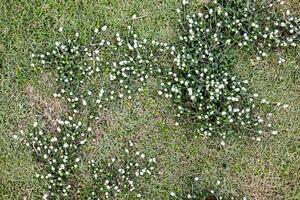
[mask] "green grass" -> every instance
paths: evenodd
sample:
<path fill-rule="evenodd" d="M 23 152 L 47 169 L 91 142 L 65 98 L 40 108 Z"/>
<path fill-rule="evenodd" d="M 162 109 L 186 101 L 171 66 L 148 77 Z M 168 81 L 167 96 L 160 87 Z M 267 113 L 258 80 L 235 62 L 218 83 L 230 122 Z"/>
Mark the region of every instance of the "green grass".
<path fill-rule="evenodd" d="M 225 148 L 220 148 L 219 142 L 215 139 L 190 138 L 185 136 L 192 134 L 193 128 L 177 127 L 173 125 L 172 110 L 167 102 L 154 95 L 152 86 L 142 95 L 132 102 L 122 102 L 111 107 L 103 119 L 99 120 L 97 127 L 98 140 L 93 142 L 85 150 L 86 157 L 94 157 L 107 158 L 118 154 L 119 148 L 125 140 L 130 139 L 137 142 L 139 148 L 151 155 L 158 156 L 161 174 L 149 184 L 144 186 L 151 199 L 168 199 L 168 193 L 184 184 L 184 177 L 195 174 L 201 175 L 204 184 L 208 186 L 215 185 L 218 179 L 222 181 L 221 187 L 224 192 L 237 194 L 242 193 L 254 199 L 300 199 L 300 160 L 299 156 L 300 112 L 300 59 L 296 49 L 285 53 L 288 62 L 283 65 L 279 65 L 275 63 L 276 52 L 265 61 L 252 66 L 248 56 L 242 56 L 237 70 L 241 75 L 249 79 L 253 88 L 263 96 L 273 101 L 278 101 L 289 104 L 289 110 L 277 112 L 275 116 L 276 125 L 281 133 L 275 137 L 266 137 L 259 143 L 249 140 L 232 139 L 228 141 Z M 86 1 L 67 1 L 63 3 L 56 1 L 8 1 L 0 3 L 0 73 L 0 199 L 38 199 L 43 184 L 34 178 L 35 172 L 38 168 L 30 154 L 22 145 L 13 141 L 12 135 L 16 134 L 30 122 L 44 113 L 45 106 L 41 105 L 40 101 L 35 102 L 35 106 L 31 106 L 32 96 L 25 90 L 30 85 L 43 99 L 50 99 L 56 87 L 51 80 L 40 78 L 47 75 L 29 68 L 31 52 L 41 49 L 54 42 L 61 37 L 58 33 L 59 26 L 63 26 L 67 33 L 79 31 L 83 41 L 88 39 L 93 29 L 106 23 L 116 29 L 121 28 L 128 22 L 132 15 L 136 14 L 139 18 L 137 25 L 138 32 L 144 37 L 170 41 L 176 34 L 176 14 L 174 10 L 178 6 L 178 2 L 174 0 L 163 1 L 157 0 L 147 1 L 143 0 L 129 1 L 112 0 Z"/>

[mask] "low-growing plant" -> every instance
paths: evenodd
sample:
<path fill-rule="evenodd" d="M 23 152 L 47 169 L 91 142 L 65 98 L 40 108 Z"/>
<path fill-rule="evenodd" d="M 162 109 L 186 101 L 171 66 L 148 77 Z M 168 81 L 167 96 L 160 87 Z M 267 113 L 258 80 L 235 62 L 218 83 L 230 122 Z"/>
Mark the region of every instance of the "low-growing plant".
<path fill-rule="evenodd" d="M 281 6 L 284 1 L 272 0 L 217 0 L 207 3 L 201 11 L 197 13 L 193 12 L 187 0 L 182 0 L 183 8 L 176 11 L 182 16 L 179 22 L 182 31 L 178 40 L 171 44 L 140 38 L 135 32 L 131 25 L 124 31 L 109 34 L 107 25 L 94 30 L 94 35 L 88 43 L 82 44 L 79 39 L 80 35 L 76 33 L 74 38 L 55 43 L 50 50 L 43 53 L 32 54 L 32 67 L 43 70 L 47 69 L 52 72 L 60 86 L 54 97 L 59 98 L 68 103 L 68 112 L 63 116 L 66 120 L 56 119 L 60 122 L 55 133 L 48 130 L 37 129 L 36 124 L 23 138 L 27 145 L 31 147 L 38 162 L 42 164 L 43 172 L 36 176 L 47 180 L 48 185 L 44 193 L 44 198 L 72 198 L 74 174 L 80 160 L 80 147 L 89 142 L 89 136 L 93 138 L 93 131 L 90 127 L 95 118 L 100 117 L 104 110 L 116 101 L 120 101 L 125 98 L 132 99 L 135 92 L 142 92 L 146 86 L 147 80 L 151 77 L 155 78 L 159 85 L 158 95 L 171 99 L 178 111 L 176 115 L 177 125 L 185 122 L 183 115 L 193 120 L 198 133 L 208 136 L 218 136 L 222 138 L 221 145 L 225 145 L 225 138 L 229 135 L 241 136 L 236 133 L 240 130 L 247 130 L 256 141 L 261 141 L 261 135 L 265 133 L 276 135 L 278 131 L 271 125 L 271 115 L 276 107 L 287 106 L 261 98 L 251 89 L 248 82 L 237 75 L 233 70 L 239 52 L 246 51 L 260 60 L 268 56 L 268 52 L 275 48 L 294 48 L 299 47 L 300 35 L 300 19 L 289 11 L 282 11 Z M 139 198 L 139 177 L 150 175 L 156 162 L 154 158 L 147 160 L 142 153 L 132 156 L 126 149 L 124 158 L 108 162 L 96 161 L 90 161 L 90 166 L 93 172 L 94 188 L 91 193 L 90 199 L 114 198 L 120 193 L 129 193 L 133 191 Z M 192 198 L 209 198 L 211 194 L 207 193 L 205 189 L 187 194 Z M 284 58 L 279 58 L 278 64 L 284 62 Z M 135 15 L 131 20 L 136 20 Z"/>
<path fill-rule="evenodd" d="M 36 121 L 31 130 L 21 139 L 27 146 L 31 148 L 36 159 L 43 169 L 40 173 L 36 174 L 36 178 L 45 179 L 47 183 L 43 196 L 44 199 L 51 198 L 68 197 L 73 191 L 73 186 L 70 182 L 71 178 L 76 180 L 74 173 L 78 167 L 81 160 L 80 155 L 80 149 L 82 145 L 86 144 L 90 129 L 84 127 L 82 121 L 69 117 L 68 119 L 59 121 L 59 125 L 54 133 L 40 127 Z"/>
<path fill-rule="evenodd" d="M 184 188 L 182 188 L 180 192 L 173 192 L 175 191 L 170 192 L 170 195 L 171 199 L 186 200 L 191 199 L 195 199 L 200 200 L 198 199 L 205 200 L 217 200 L 236 199 L 241 199 L 245 200 L 248 198 L 244 197 L 239 197 L 227 194 L 224 195 L 220 190 L 221 185 L 221 181 L 217 181 L 215 187 L 214 185 L 214 189 L 207 189 L 209 188 L 203 186 L 203 184 L 198 176 L 190 178 L 186 181 L 187 183 Z"/>
<path fill-rule="evenodd" d="M 184 1 L 184 9 L 177 11 L 183 15 L 181 21 L 183 33 L 180 37 L 180 42 L 171 50 L 174 57 L 173 67 L 168 68 L 169 72 L 161 77 L 161 87 L 160 94 L 172 99 L 177 107 L 178 112 L 177 116 L 187 115 L 195 119 L 201 133 L 206 136 L 218 134 L 223 138 L 239 129 L 249 130 L 256 139 L 260 140 L 260 135 L 265 132 L 276 134 L 278 133 L 272 126 L 269 119 L 276 106 L 281 106 L 281 103 L 267 101 L 250 89 L 248 80 L 244 80 L 232 71 L 239 52 L 246 50 L 254 54 L 258 54 L 257 61 L 267 56 L 267 51 L 272 48 L 285 47 L 293 48 L 299 45 L 300 19 L 292 15 L 290 11 L 280 12 L 279 6 L 284 1 L 259 1 L 253 0 L 247 1 L 231 0 L 227 1 L 217 0 L 208 3 L 200 13 L 188 13 L 188 3 Z M 270 105 L 266 116 L 262 116 L 259 110 L 266 105 Z M 280 58 L 278 63 L 282 63 L 284 59 Z"/>
<path fill-rule="evenodd" d="M 143 153 L 134 149 L 134 145 L 130 140 L 129 145 L 123 149 L 122 154 L 118 157 L 114 157 L 110 160 L 106 161 L 91 160 L 89 164 L 91 171 L 93 179 L 93 188 L 89 199 L 107 199 L 116 198 L 117 196 L 128 195 L 134 196 L 140 198 L 146 198 L 140 187 L 141 181 L 145 182 L 145 180 L 149 179 L 156 174 L 157 169 L 156 168 L 157 163 L 156 158 L 149 158 Z"/>

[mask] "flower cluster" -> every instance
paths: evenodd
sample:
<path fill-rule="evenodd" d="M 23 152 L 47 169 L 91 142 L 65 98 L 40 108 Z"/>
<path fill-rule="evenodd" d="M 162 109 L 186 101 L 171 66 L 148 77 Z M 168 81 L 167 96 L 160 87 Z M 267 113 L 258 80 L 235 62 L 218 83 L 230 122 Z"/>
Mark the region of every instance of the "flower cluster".
<path fill-rule="evenodd" d="M 295 47 L 299 45 L 300 37 L 300 18 L 296 16 L 289 10 L 284 11 L 280 10 L 280 5 L 284 4 L 284 1 L 280 0 L 257 1 L 257 0 L 242 1 L 228 0 L 230 1 L 219 0 L 215 0 L 207 4 L 207 9 L 198 13 L 188 14 L 184 16 L 185 32 L 181 39 L 192 48 L 193 54 L 198 56 L 207 62 L 215 60 L 221 52 L 226 55 L 223 51 L 229 48 L 236 48 L 250 50 L 257 54 L 257 61 L 267 56 L 267 50 L 280 47 Z M 225 55 L 219 55 L 221 58 Z"/>
<path fill-rule="evenodd" d="M 69 179 L 73 177 L 75 170 L 77 169 L 80 162 L 80 147 L 85 144 L 90 130 L 85 128 L 81 121 L 69 117 L 68 119 L 59 121 L 59 125 L 55 132 L 50 132 L 39 127 L 38 123 L 35 122 L 29 134 L 23 138 L 22 138 L 26 145 L 32 149 L 37 160 L 42 164 L 43 172 L 36 174 L 36 178 L 45 179 L 48 185 L 43 197 L 45 199 L 63 196 L 64 197 L 68 196 L 73 189 L 71 184 L 69 183 Z"/>
<path fill-rule="evenodd" d="M 261 106 L 270 104 L 273 107 L 275 103 L 271 103 L 251 91 L 247 80 L 243 80 L 233 72 L 235 57 L 233 49 L 238 52 L 242 50 L 252 50 L 258 54 L 257 60 L 267 56 L 266 51 L 271 48 L 280 47 L 292 47 L 299 46 L 300 32 L 300 19 L 293 16 L 290 11 L 284 13 L 276 12 L 276 5 L 282 1 L 255 1 L 216 0 L 209 3 L 202 12 L 189 14 L 183 14 L 183 35 L 180 36 L 180 43 L 175 47 L 170 49 L 174 57 L 174 67 L 168 69 L 168 71 L 161 79 L 161 88 L 159 94 L 172 99 L 176 104 L 178 112 L 177 117 L 184 115 L 188 115 L 195 119 L 201 133 L 206 136 L 217 134 L 224 138 L 229 134 L 239 128 L 250 130 L 260 134 L 266 131 L 274 134 L 278 133 L 272 127 L 269 121 L 270 113 L 265 116 L 260 116 L 258 111 Z M 260 136 L 256 138 L 260 141 Z"/>
<path fill-rule="evenodd" d="M 187 181 L 187 185 L 184 189 L 183 187 L 181 192 L 173 192 L 175 191 L 170 192 L 170 195 L 171 199 L 185 200 L 194 199 L 204 199 L 202 200 L 211 199 L 225 200 L 228 199 L 238 199 L 245 200 L 248 198 L 244 197 L 235 197 L 231 195 L 222 195 L 222 193 L 219 189 L 220 187 L 221 181 L 217 181 L 215 185 L 215 189 L 210 189 L 210 190 L 204 187 L 199 177 L 194 177 Z"/>
<path fill-rule="evenodd" d="M 132 99 L 134 93 L 143 91 L 149 78 L 153 77 L 158 81 L 159 87 L 158 95 L 171 99 L 177 109 L 178 125 L 181 117 L 187 115 L 196 122 L 195 126 L 199 132 L 206 136 L 217 135 L 224 139 L 230 134 L 239 129 L 245 129 L 253 132 L 256 140 L 261 141 L 260 135 L 265 132 L 277 134 L 270 122 L 271 111 L 264 115 L 260 115 L 260 107 L 280 107 L 282 103 L 271 103 L 250 90 L 248 81 L 242 79 L 234 73 L 233 68 L 238 52 L 245 51 L 255 54 L 257 61 L 268 56 L 268 52 L 273 48 L 293 48 L 299 46 L 300 36 L 300 18 L 296 16 L 290 11 L 282 11 L 280 6 L 284 1 L 272 0 L 251 0 L 247 1 L 227 0 L 216 0 L 209 2 L 200 13 L 187 12 L 191 1 L 183 0 L 183 10 L 177 10 L 183 17 L 180 23 L 183 28 L 179 40 L 171 44 L 140 38 L 130 25 L 126 31 L 109 34 L 107 25 L 94 30 L 94 35 L 88 43 L 82 44 L 79 39 L 80 35 L 76 33 L 74 38 L 60 42 L 56 42 L 50 50 L 43 53 L 32 54 L 33 61 L 32 66 L 46 68 L 53 72 L 60 88 L 52 95 L 68 103 L 68 113 L 64 116 L 66 120 L 60 122 L 56 133 L 46 130 L 39 130 L 35 126 L 26 139 L 27 143 L 33 150 L 37 158 L 43 165 L 45 174 L 37 176 L 48 181 L 48 187 L 44 198 L 55 196 L 68 196 L 72 188 L 69 179 L 74 174 L 79 162 L 80 147 L 88 141 L 87 135 L 93 135 L 90 126 L 102 113 L 101 111 L 114 102 L 125 98 Z M 112 198 L 119 193 L 135 191 L 137 196 L 142 195 L 137 192 L 139 178 L 152 175 L 156 159 L 146 159 L 144 154 L 137 152 L 132 156 L 129 151 L 131 147 L 125 150 L 125 158 L 113 159 L 109 162 L 103 162 L 91 161 L 95 186 L 91 199 L 98 198 Z M 286 60 L 280 57 L 278 63 L 282 63 Z M 136 20 L 137 16 L 133 16 L 131 20 Z M 287 109 L 287 104 L 282 106 Z M 223 140 L 221 144 L 226 145 Z"/>
<path fill-rule="evenodd" d="M 134 150 L 134 146 L 132 142 L 129 142 L 129 145 L 123 150 L 123 154 L 117 158 L 113 157 L 108 161 L 99 161 L 91 160 L 89 164 L 92 172 L 93 182 L 93 189 L 90 195 L 89 199 L 110 199 L 123 194 L 134 194 L 135 197 L 142 198 L 142 192 L 140 187 L 141 181 L 144 181 L 155 175 L 156 171 L 156 158 L 147 158 L 145 154 L 139 151 Z"/>
<path fill-rule="evenodd" d="M 128 35 L 117 33 L 110 38 L 106 37 L 103 32 L 108 30 L 106 25 L 101 30 L 95 29 L 95 33 L 89 44 L 81 44 L 78 39 L 79 34 L 76 34 L 76 39 L 68 39 L 62 42 L 55 42 L 53 49 L 46 52 L 46 54 L 32 54 L 33 60 L 32 66 L 42 66 L 55 71 L 61 89 L 53 96 L 57 98 L 62 98 L 69 102 L 74 115 L 81 114 L 82 110 L 90 106 L 91 115 L 100 113 L 92 113 L 95 107 L 101 108 L 116 100 L 125 98 L 132 99 L 134 93 L 143 91 L 148 79 L 162 73 L 161 67 L 159 64 L 159 57 L 167 51 L 171 47 L 166 43 L 161 43 L 154 40 L 140 39 L 130 25 L 128 28 Z"/>
<path fill-rule="evenodd" d="M 68 39 L 62 42 L 56 42 L 53 48 L 45 53 L 32 55 L 33 60 L 32 66 L 40 66 L 45 67 L 55 72 L 56 80 L 59 84 L 60 88 L 53 96 L 59 98 L 68 103 L 69 110 L 67 114 L 69 121 L 77 118 L 79 128 L 82 127 L 82 122 L 88 125 L 93 123 L 94 118 L 98 117 L 103 113 L 100 111 L 114 101 L 124 98 L 131 99 L 134 92 L 142 92 L 147 80 L 152 75 L 160 72 L 156 67 L 157 60 L 154 56 L 158 54 L 156 51 L 162 52 L 168 45 L 153 41 L 148 41 L 144 39 L 138 39 L 131 27 L 128 27 L 129 32 L 129 36 L 121 37 L 119 33 L 115 34 L 115 37 L 109 39 L 104 39 L 103 33 L 108 27 L 103 27 L 100 32 L 97 28 L 95 34 L 91 41 L 88 45 L 80 43 L 78 39 L 79 35 L 77 33 L 75 39 Z M 80 134 L 75 130 L 65 130 L 62 126 L 73 124 L 76 122 L 61 122 L 62 127 L 57 128 L 59 136 L 47 140 L 52 133 L 46 130 L 44 134 L 40 135 L 40 140 L 44 141 L 43 146 L 50 146 L 56 141 L 64 151 L 55 149 L 55 155 L 45 156 L 44 160 L 51 160 L 52 157 L 59 157 L 64 158 L 73 155 L 80 155 L 79 147 L 87 142 L 87 133 L 92 131 L 91 127 L 83 129 Z M 49 180 L 49 190 L 44 197 L 46 199 L 53 196 L 68 196 L 68 192 L 71 187 L 69 177 L 75 173 L 75 168 L 70 168 L 56 159 L 55 162 L 64 167 L 63 169 L 67 171 L 67 176 L 63 173 L 64 179 L 60 177 L 51 175 L 54 179 Z M 139 177 L 149 176 L 152 172 L 156 159 L 147 160 L 149 167 L 144 166 L 139 173 Z M 127 186 L 129 191 L 135 190 L 135 186 L 131 180 L 126 176 L 127 183 L 119 186 L 125 191 Z M 133 161 L 134 166 L 128 163 L 130 168 L 124 167 L 126 174 L 131 170 L 137 170 L 142 166 L 143 162 L 138 163 L 137 161 Z M 46 172 L 53 169 L 57 170 L 57 166 L 53 167 L 52 163 L 45 163 L 44 166 Z M 36 136 L 29 133 L 28 143 L 34 142 Z M 67 142 L 61 143 L 60 141 L 67 139 L 71 136 L 73 144 Z M 156 46 L 155 51 L 148 46 Z M 80 139 L 74 136 L 80 136 L 83 140 L 76 142 Z M 144 154 L 141 154 L 139 158 L 144 159 Z M 35 146 L 30 145 L 34 151 Z M 108 79 L 103 83 L 102 79 Z M 73 148 L 78 151 L 72 152 Z M 80 161 L 77 158 L 76 163 Z"/>

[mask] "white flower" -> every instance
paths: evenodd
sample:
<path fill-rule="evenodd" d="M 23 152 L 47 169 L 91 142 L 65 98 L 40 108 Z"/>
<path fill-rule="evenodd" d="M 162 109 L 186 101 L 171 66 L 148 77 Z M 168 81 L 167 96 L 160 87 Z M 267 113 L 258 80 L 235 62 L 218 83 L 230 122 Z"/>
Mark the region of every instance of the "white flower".
<path fill-rule="evenodd" d="M 271 131 L 272 136 L 273 135 L 277 135 L 278 133 L 278 131 L 273 131 L 275 130 Z"/>
<path fill-rule="evenodd" d="M 107 30 L 107 26 L 106 25 L 101 28 L 101 29 L 103 32 Z"/>
<path fill-rule="evenodd" d="M 182 3 L 184 5 L 186 5 L 190 2 L 187 0 L 183 0 Z"/>
<path fill-rule="evenodd" d="M 191 97 L 193 93 L 193 92 L 192 88 L 188 88 L 188 92 Z"/>
<path fill-rule="evenodd" d="M 52 142 L 55 142 L 59 140 L 55 137 L 54 137 L 53 138 L 52 137 L 50 141 Z"/>
<path fill-rule="evenodd" d="M 44 194 L 42 198 L 43 200 L 47 200 L 48 198 L 48 194 Z"/>
<path fill-rule="evenodd" d="M 104 93 L 104 91 L 105 90 L 101 89 L 99 95 L 99 97 L 102 97 Z"/>
<path fill-rule="evenodd" d="M 61 128 L 59 127 L 57 127 L 57 132 L 61 132 Z"/>

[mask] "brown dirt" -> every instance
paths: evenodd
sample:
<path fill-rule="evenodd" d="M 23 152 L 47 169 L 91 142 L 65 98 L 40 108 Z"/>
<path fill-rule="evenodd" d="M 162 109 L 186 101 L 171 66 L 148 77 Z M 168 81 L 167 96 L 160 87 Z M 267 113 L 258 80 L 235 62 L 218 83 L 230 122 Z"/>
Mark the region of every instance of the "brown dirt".
<path fill-rule="evenodd" d="M 63 114 L 67 112 L 67 109 L 65 104 L 60 100 L 56 98 L 44 95 L 36 88 L 35 88 L 31 85 L 27 85 L 24 91 L 27 97 L 28 103 L 31 109 L 32 114 L 36 114 L 41 116 L 45 121 L 46 125 L 50 130 L 54 131 L 57 127 L 57 120 L 61 118 Z"/>

